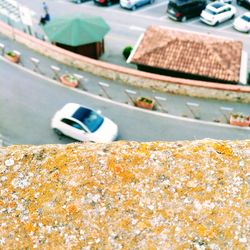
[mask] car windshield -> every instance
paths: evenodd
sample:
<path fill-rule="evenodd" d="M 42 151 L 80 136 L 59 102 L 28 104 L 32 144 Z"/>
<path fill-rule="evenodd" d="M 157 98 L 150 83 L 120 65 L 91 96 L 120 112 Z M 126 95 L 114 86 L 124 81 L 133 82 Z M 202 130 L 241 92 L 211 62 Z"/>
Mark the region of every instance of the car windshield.
<path fill-rule="evenodd" d="M 250 16 L 243 15 L 242 18 L 244 20 L 248 22 L 250 22 Z"/>
<path fill-rule="evenodd" d="M 206 12 L 212 15 L 216 15 L 217 13 L 207 8 L 206 7 Z"/>
<path fill-rule="evenodd" d="M 86 108 L 81 107 L 77 109 L 73 115 L 73 119 L 74 118 L 80 121 L 92 132 L 94 132 L 100 127 L 104 120 L 102 116 L 101 116 L 95 112 L 91 110 Z"/>

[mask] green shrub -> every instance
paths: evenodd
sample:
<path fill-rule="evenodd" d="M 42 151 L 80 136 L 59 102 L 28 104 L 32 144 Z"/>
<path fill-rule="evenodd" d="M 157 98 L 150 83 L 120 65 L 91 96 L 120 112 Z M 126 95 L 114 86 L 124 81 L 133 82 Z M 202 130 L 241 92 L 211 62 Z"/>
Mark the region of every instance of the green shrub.
<path fill-rule="evenodd" d="M 128 46 L 124 48 L 122 53 L 123 53 L 124 58 L 127 59 L 129 56 L 133 48 L 130 46 Z"/>
<path fill-rule="evenodd" d="M 16 53 L 12 51 L 8 51 L 6 54 L 9 56 L 13 56 L 12 57 L 16 56 Z"/>

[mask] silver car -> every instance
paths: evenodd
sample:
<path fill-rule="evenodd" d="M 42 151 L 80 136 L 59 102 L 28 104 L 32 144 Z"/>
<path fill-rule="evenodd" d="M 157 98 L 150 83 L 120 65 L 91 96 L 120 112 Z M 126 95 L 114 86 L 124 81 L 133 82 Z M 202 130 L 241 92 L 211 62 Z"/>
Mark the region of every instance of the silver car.
<path fill-rule="evenodd" d="M 139 7 L 147 4 L 151 4 L 154 3 L 154 0 L 120 0 L 120 5 L 121 7 L 126 9 L 135 10 Z"/>

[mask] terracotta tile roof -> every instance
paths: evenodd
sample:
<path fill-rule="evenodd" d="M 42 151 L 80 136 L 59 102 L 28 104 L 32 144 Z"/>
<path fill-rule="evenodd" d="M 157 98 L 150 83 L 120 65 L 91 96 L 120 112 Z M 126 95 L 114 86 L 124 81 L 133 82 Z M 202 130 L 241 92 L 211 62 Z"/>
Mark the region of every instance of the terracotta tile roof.
<path fill-rule="evenodd" d="M 18 145 L 0 149 L 0 250 L 45 249 L 117 250 L 192 249 L 200 250 L 249 249 L 249 212 L 250 198 L 249 194 L 250 176 L 250 140 L 242 141 L 221 141 L 207 139 L 198 141 L 155 142 L 143 143 L 121 141 L 109 144 L 83 143 L 79 144 L 30 146 Z"/>
<path fill-rule="evenodd" d="M 131 60 L 132 63 L 144 65 L 170 70 L 202 76 L 204 76 L 216 79 L 237 82 L 239 82 L 242 46 L 242 42 L 238 41 L 228 40 L 210 36 L 187 32 L 173 30 L 151 26 L 146 31 L 142 39 Z"/>

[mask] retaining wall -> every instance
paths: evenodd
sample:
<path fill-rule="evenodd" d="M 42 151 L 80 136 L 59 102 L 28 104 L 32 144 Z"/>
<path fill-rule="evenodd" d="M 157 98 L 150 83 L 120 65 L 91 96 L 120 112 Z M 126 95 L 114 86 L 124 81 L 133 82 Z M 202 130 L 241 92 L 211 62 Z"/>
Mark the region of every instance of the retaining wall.
<path fill-rule="evenodd" d="M 211 98 L 223 100 L 238 101 L 236 102 L 250 103 L 250 87 L 248 86 L 233 85 L 210 82 L 191 80 L 164 76 L 140 71 L 115 65 L 85 57 L 60 48 L 52 44 L 38 39 L 12 27 L 0 21 L 0 33 L 11 38 L 33 50 L 67 65 L 80 69 L 87 72 L 132 86 L 151 89 L 181 95 L 186 95 L 203 98 Z"/>
<path fill-rule="evenodd" d="M 0 202 L 1 244 L 5 250 L 16 249 L 107 249 L 111 250 L 124 249 L 236 249 L 249 250 L 249 174 L 250 140 L 240 141 L 222 141 L 205 139 L 198 141 L 153 142 L 143 143 L 122 141 L 104 144 L 96 143 L 80 143 L 32 146 L 33 145 L 18 145 L 0 148 L 1 152 L 0 156 L 1 190 Z"/>

